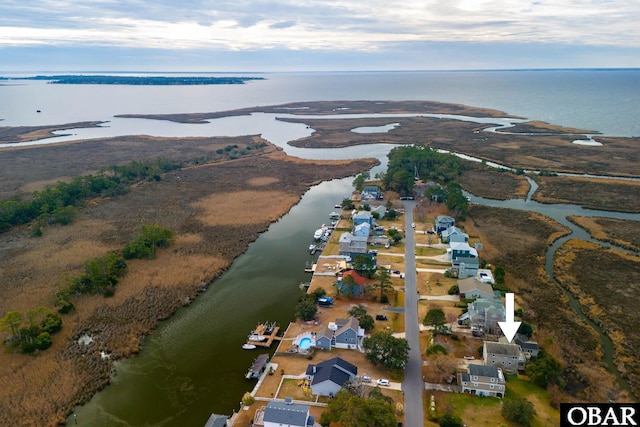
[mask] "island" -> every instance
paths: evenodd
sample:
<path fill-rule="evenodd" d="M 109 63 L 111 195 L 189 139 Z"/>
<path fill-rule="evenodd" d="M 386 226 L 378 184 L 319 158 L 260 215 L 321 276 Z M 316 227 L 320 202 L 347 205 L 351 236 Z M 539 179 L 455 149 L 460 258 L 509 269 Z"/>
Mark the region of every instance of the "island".
<path fill-rule="evenodd" d="M 229 84 L 244 84 L 249 81 L 258 80 L 265 80 L 261 77 L 229 76 L 220 77 L 198 76 L 140 76 L 118 75 L 38 75 L 29 77 L 0 77 L 0 80 L 38 80 L 45 81 L 50 84 L 82 84 L 105 85 L 159 85 L 163 86 L 170 85 L 206 85 Z"/>

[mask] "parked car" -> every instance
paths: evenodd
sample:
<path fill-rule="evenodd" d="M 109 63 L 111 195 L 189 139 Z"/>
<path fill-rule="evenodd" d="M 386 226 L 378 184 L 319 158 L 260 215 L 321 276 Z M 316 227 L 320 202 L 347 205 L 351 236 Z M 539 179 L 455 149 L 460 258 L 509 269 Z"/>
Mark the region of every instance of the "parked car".
<path fill-rule="evenodd" d="M 390 384 L 389 380 L 387 379 L 378 379 L 376 382 L 377 385 L 382 386 L 389 386 Z"/>
<path fill-rule="evenodd" d="M 371 383 L 372 380 L 370 376 L 366 376 L 366 375 L 361 377 L 361 381 L 364 383 Z"/>
<path fill-rule="evenodd" d="M 412 228 L 416 229 L 414 228 L 416 228 L 416 224 L 414 223 L 411 224 Z"/>
<path fill-rule="evenodd" d="M 470 356 L 468 355 L 463 357 L 465 358 L 463 359 L 470 360 L 475 360 L 475 357 L 471 355 Z"/>
<path fill-rule="evenodd" d="M 377 315 L 376 315 L 375 319 L 380 321 L 384 321 L 388 320 L 387 316 L 379 314 Z"/>

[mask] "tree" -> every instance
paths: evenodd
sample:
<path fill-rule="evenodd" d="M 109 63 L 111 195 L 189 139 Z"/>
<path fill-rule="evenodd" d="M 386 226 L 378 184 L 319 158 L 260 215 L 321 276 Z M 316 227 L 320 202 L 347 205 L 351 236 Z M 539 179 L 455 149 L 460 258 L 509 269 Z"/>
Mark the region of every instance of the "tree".
<path fill-rule="evenodd" d="M 428 311 L 422 323 L 426 326 L 433 326 L 435 334 L 442 333 L 445 331 L 444 327 L 446 322 L 446 318 L 443 310 L 439 308 L 433 308 Z"/>
<path fill-rule="evenodd" d="M 389 292 L 393 292 L 394 290 L 392 283 L 390 279 L 390 273 L 388 269 L 384 267 L 378 267 L 375 277 L 378 281 L 372 285 L 375 289 L 379 289 L 380 293 L 380 300 L 382 300 L 383 296 Z"/>
<path fill-rule="evenodd" d="M 402 234 L 396 229 L 392 228 L 388 230 L 387 231 L 387 232 L 395 244 L 396 244 L 402 240 L 403 238 Z"/>
<path fill-rule="evenodd" d="M 463 427 L 464 425 L 461 418 L 460 417 L 449 412 L 442 416 L 439 420 L 439 425 L 442 427 Z"/>
<path fill-rule="evenodd" d="M 304 298 L 296 305 L 295 312 L 296 317 L 301 319 L 304 321 L 309 321 L 313 319 L 317 311 L 317 307 L 315 302 L 311 299 L 307 298 Z"/>
<path fill-rule="evenodd" d="M 404 368 L 408 360 L 409 345 L 407 340 L 403 338 L 396 338 L 389 332 L 384 331 L 375 333 L 363 340 L 363 346 L 365 350 L 366 359 L 375 364 L 380 364 L 387 368 L 399 370 Z"/>
<path fill-rule="evenodd" d="M 11 338 L 21 340 L 21 335 L 20 331 L 23 320 L 23 313 L 18 311 L 12 311 L 6 313 L 4 317 L 0 321 L 0 331 L 6 331 L 10 333 Z"/>
<path fill-rule="evenodd" d="M 359 323 L 359 326 L 365 330 L 367 332 L 373 329 L 375 322 L 372 316 L 368 314 L 365 314 L 365 315 L 361 317 L 358 319 Z"/>
<path fill-rule="evenodd" d="M 347 313 L 348 315 L 356 318 L 359 322 L 359 326 L 363 328 L 366 331 L 373 329 L 375 322 L 372 316 L 368 315 L 366 309 L 363 305 L 359 304 L 352 307 Z"/>
<path fill-rule="evenodd" d="M 358 304 L 349 309 L 347 313 L 348 315 L 359 319 L 361 317 L 367 314 L 367 310 L 366 309 L 362 304 Z"/>
<path fill-rule="evenodd" d="M 370 172 L 368 171 L 364 171 L 355 178 L 352 184 L 358 190 L 362 190 L 363 187 L 365 182 L 370 179 Z"/>
<path fill-rule="evenodd" d="M 508 421 L 514 422 L 526 427 L 530 426 L 532 421 L 536 414 L 535 408 L 531 402 L 524 398 L 517 398 L 517 399 L 505 401 L 502 408 L 502 416 Z"/>
<path fill-rule="evenodd" d="M 555 381 L 560 375 L 562 371 L 562 365 L 552 356 L 544 351 L 541 350 L 535 360 L 528 363 L 525 368 L 525 372 L 530 378 L 533 383 L 541 387 L 546 388 L 549 383 Z"/>
<path fill-rule="evenodd" d="M 353 269 L 359 274 L 365 277 L 371 278 L 375 274 L 376 270 L 375 261 L 372 257 L 365 255 L 360 254 L 355 256 L 353 262 Z"/>
<path fill-rule="evenodd" d="M 505 278 L 505 271 L 503 267 L 499 266 L 496 265 L 493 273 L 496 284 L 500 285 L 504 284 Z"/>
<path fill-rule="evenodd" d="M 368 398 L 364 398 L 352 393 L 347 390 L 341 390 L 328 403 L 319 420 L 323 426 L 327 426 L 333 423 L 340 425 L 352 427 L 395 427 L 397 424 L 393 404 L 379 394 L 370 391 Z"/>
<path fill-rule="evenodd" d="M 529 339 L 533 334 L 533 326 L 528 323 L 523 321 L 520 325 L 517 332 L 522 334 L 528 337 Z"/>

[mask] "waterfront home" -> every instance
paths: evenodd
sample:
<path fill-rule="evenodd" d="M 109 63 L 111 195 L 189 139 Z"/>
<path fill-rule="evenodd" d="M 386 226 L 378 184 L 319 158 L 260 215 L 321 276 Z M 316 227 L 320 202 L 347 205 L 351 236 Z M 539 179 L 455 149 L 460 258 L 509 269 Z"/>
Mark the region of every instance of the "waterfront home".
<path fill-rule="evenodd" d="M 489 284 L 479 281 L 473 277 L 470 277 L 456 281 L 461 299 L 476 299 L 481 298 L 490 299 L 494 298 L 494 293 L 493 288 Z"/>
<path fill-rule="evenodd" d="M 373 226 L 373 217 L 369 211 L 366 211 L 362 210 L 364 211 L 359 211 L 357 212 L 352 216 L 354 227 L 358 225 L 358 224 L 365 223 L 365 222 L 369 224 L 369 226 Z"/>
<path fill-rule="evenodd" d="M 498 322 L 506 321 L 506 315 L 504 306 L 501 300 L 496 298 L 479 298 L 468 305 L 467 315 L 469 324 L 474 335 L 497 334 L 502 330 L 499 327 Z"/>
<path fill-rule="evenodd" d="M 343 295 L 354 296 L 360 296 L 364 294 L 364 288 L 366 281 L 366 279 L 353 270 L 348 270 L 343 272 L 341 276 L 339 276 L 337 282 L 335 283 L 336 289 L 339 293 Z M 347 286 L 344 279 L 347 277 L 352 277 L 354 286 L 353 284 L 350 289 Z"/>
<path fill-rule="evenodd" d="M 314 417 L 309 414 L 310 407 L 306 405 L 295 404 L 288 398 L 283 402 L 271 401 L 263 408 L 257 410 L 252 425 L 255 427 L 310 427 L 317 426 Z"/>
<path fill-rule="evenodd" d="M 322 396 L 335 396 L 347 382 L 353 379 L 357 376 L 358 368 L 343 359 L 337 357 L 317 364 L 309 364 L 306 371 L 307 379 L 311 382 L 312 394 Z"/>
<path fill-rule="evenodd" d="M 357 349 L 361 347 L 361 343 L 364 336 L 364 329 L 359 326 L 359 321 L 354 317 L 350 317 L 346 319 L 336 319 L 335 322 L 330 322 L 328 327 L 317 333 L 315 339 L 315 347 L 325 350 L 331 350 L 332 348 L 353 349 Z"/>
<path fill-rule="evenodd" d="M 353 234 L 357 237 L 368 237 L 370 233 L 371 227 L 369 223 L 363 222 L 354 227 L 354 232 Z"/>
<path fill-rule="evenodd" d="M 502 370 L 494 366 L 489 366 L 469 364 L 466 373 L 460 373 L 461 392 L 465 393 L 474 394 L 480 396 L 488 396 L 501 398 L 504 397 L 506 391 L 505 380 Z"/>
<path fill-rule="evenodd" d="M 463 243 L 468 242 L 469 236 L 458 228 L 454 226 L 452 226 L 441 232 L 441 239 L 442 243 L 459 242 Z"/>
<path fill-rule="evenodd" d="M 340 236 L 339 241 L 339 253 L 344 255 L 354 253 L 359 254 L 363 254 L 367 253 L 367 245 L 368 237 L 356 236 L 349 232 L 345 232 Z"/>
<path fill-rule="evenodd" d="M 455 219 L 449 216 L 443 215 L 439 215 L 438 217 L 437 215 L 434 225 L 434 230 L 436 234 L 440 234 L 445 230 L 455 225 Z"/>
<path fill-rule="evenodd" d="M 534 341 L 530 341 L 527 337 L 528 336 L 518 333 L 514 337 L 514 342 L 520 346 L 523 354 L 526 358 L 537 357 L 540 350 L 538 343 Z"/>
<path fill-rule="evenodd" d="M 379 186 L 365 186 L 362 191 L 361 194 L 361 199 L 362 201 L 373 200 L 378 200 L 383 198 L 382 192 Z"/>
<path fill-rule="evenodd" d="M 525 366 L 526 361 L 518 344 L 514 344 L 484 341 L 483 346 L 483 360 L 485 365 L 490 366 L 494 366 L 502 368 L 506 373 L 515 373 L 519 370 L 523 370 Z"/>

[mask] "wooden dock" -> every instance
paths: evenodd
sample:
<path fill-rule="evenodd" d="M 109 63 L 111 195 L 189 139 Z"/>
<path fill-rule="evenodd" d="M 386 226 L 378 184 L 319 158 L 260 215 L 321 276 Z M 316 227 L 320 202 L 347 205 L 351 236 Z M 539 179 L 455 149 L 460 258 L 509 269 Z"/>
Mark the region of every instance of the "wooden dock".
<path fill-rule="evenodd" d="M 279 326 L 274 326 L 270 328 L 270 325 L 267 323 L 263 323 L 258 325 L 249 337 L 247 341 L 247 344 L 268 348 L 272 345 L 273 341 L 278 341 L 282 339 L 281 337 L 277 336 L 279 330 Z M 262 341 L 256 340 L 252 340 L 251 337 L 252 335 L 261 336 L 265 337 L 266 339 Z"/>

